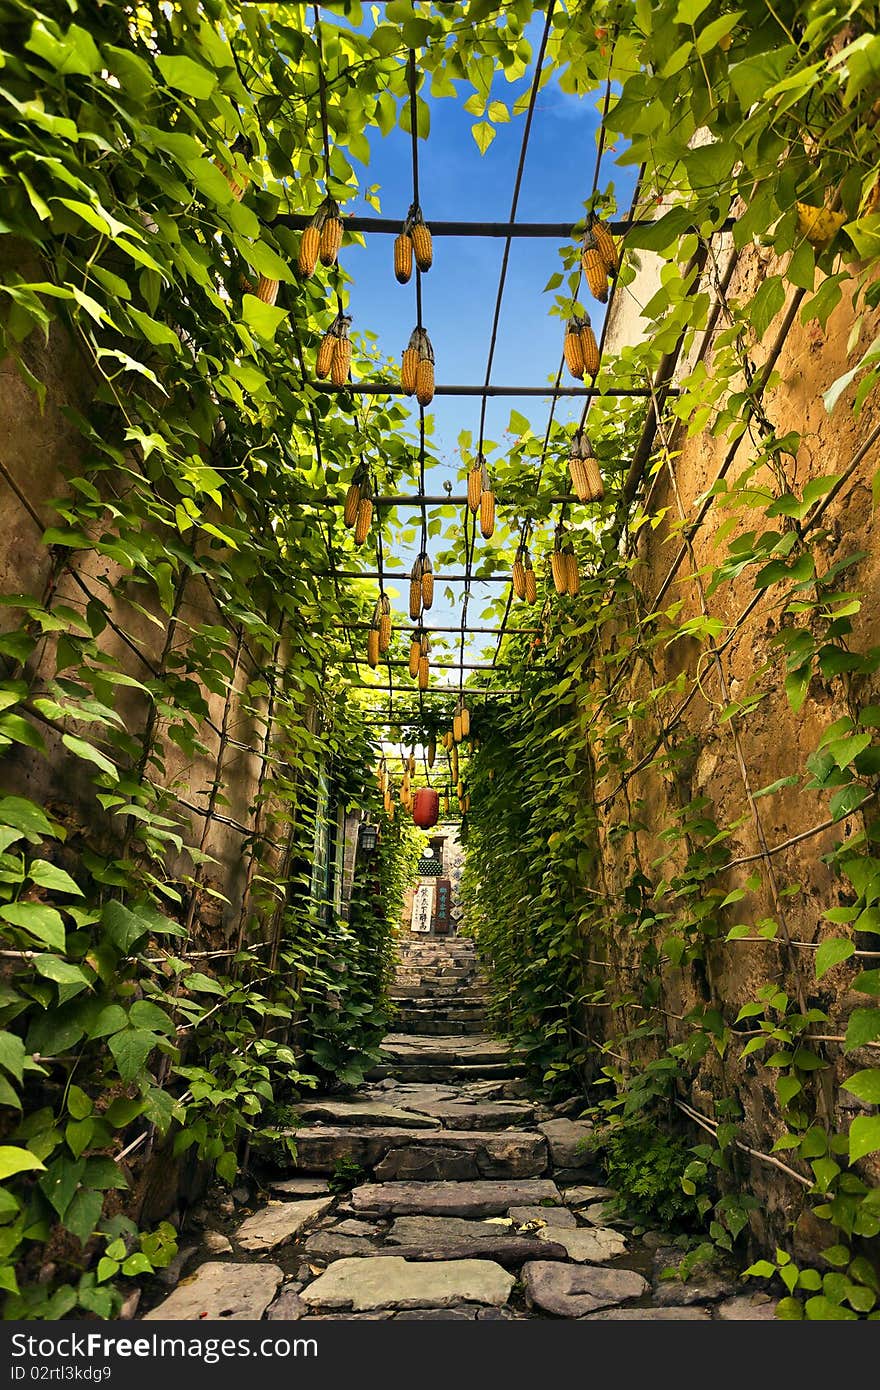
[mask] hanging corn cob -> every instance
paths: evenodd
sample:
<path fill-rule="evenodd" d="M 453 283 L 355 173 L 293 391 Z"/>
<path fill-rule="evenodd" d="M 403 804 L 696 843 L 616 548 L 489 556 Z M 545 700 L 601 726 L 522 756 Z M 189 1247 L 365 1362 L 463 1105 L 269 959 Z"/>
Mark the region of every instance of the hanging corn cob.
<path fill-rule="evenodd" d="M 595 240 L 596 246 L 604 262 L 608 273 L 619 271 L 621 261 L 620 250 L 607 224 L 593 214 L 588 224 L 588 228 Z"/>
<path fill-rule="evenodd" d="M 490 485 L 482 491 L 480 501 L 480 527 L 482 538 L 489 539 L 494 534 L 495 524 L 495 497 Z"/>
<path fill-rule="evenodd" d="M 436 758 L 436 740 L 432 736 L 427 743 L 427 748 L 426 759 L 428 768 L 432 769 L 434 766 Z"/>
<path fill-rule="evenodd" d="M 416 668 L 419 690 L 427 689 L 429 677 L 429 640 L 427 634 L 422 633 L 418 645 L 419 649 Z M 412 762 L 412 771 L 414 771 L 415 761 L 413 757 Z"/>
<path fill-rule="evenodd" d="M 538 595 L 536 579 L 530 554 L 527 548 L 525 555 L 524 561 L 525 573 L 525 596 L 526 602 L 530 605 L 536 604 Z"/>
<path fill-rule="evenodd" d="M 389 649 L 393 633 L 390 601 L 387 595 L 383 593 L 380 597 L 378 605 L 379 612 L 378 617 L 380 633 L 379 645 L 380 653 L 384 654 Z"/>
<path fill-rule="evenodd" d="M 258 299 L 267 304 L 274 306 L 276 302 L 280 281 L 261 275 L 255 292 Z"/>
<path fill-rule="evenodd" d="M 523 547 L 521 545 L 516 553 L 512 571 L 512 583 L 515 595 L 520 599 L 525 599 L 525 570 L 523 557 L 524 555 Z"/>
<path fill-rule="evenodd" d="M 325 379 L 330 375 L 333 359 L 336 340 L 335 326 L 337 320 L 334 320 L 330 328 L 323 336 L 320 342 L 316 358 L 316 376 L 320 379 Z"/>
<path fill-rule="evenodd" d="M 343 515 L 344 525 L 350 529 L 355 525 L 364 482 L 369 478 L 365 465 L 361 463 L 356 470 L 346 494 Z"/>
<path fill-rule="evenodd" d="M 463 737 L 460 714 L 457 710 L 453 718 L 453 729 L 452 734 L 454 745 L 459 743 Z M 457 761 L 457 749 L 456 751 L 456 763 Z"/>
<path fill-rule="evenodd" d="M 418 635 L 414 635 L 411 640 L 408 668 L 411 678 L 417 678 L 419 662 L 421 653 L 420 646 L 420 639 Z"/>
<path fill-rule="evenodd" d="M 442 736 L 442 744 L 447 750 L 451 750 L 453 743 L 453 736 L 451 732 L 447 730 Z"/>
<path fill-rule="evenodd" d="M 599 249 L 593 229 L 588 228 L 585 234 L 582 248 L 581 261 L 584 276 L 591 294 L 602 303 L 608 302 L 608 269 L 605 259 Z"/>
<path fill-rule="evenodd" d="M 580 585 L 579 570 L 573 546 L 570 542 L 563 548 L 563 560 L 565 568 L 566 588 L 568 594 L 574 596 L 578 594 Z"/>
<path fill-rule="evenodd" d="M 470 712 L 462 699 L 459 705 L 459 711 L 461 723 L 462 737 L 467 738 L 470 731 Z"/>
<path fill-rule="evenodd" d="M 416 763 L 414 750 L 409 755 L 407 762 L 407 770 L 411 778 L 415 773 Z"/>
<path fill-rule="evenodd" d="M 342 386 L 347 382 L 349 377 L 352 349 L 348 334 L 351 323 L 351 318 L 341 314 L 337 316 L 338 329 L 333 348 L 333 354 L 331 368 L 331 381 L 338 386 Z"/>
<path fill-rule="evenodd" d="M 360 495 L 354 531 L 354 539 L 356 544 L 360 545 L 366 540 L 371 525 L 373 512 L 372 489 L 369 477 L 365 477 L 360 486 Z"/>
<path fill-rule="evenodd" d="M 419 690 L 424 691 L 428 689 L 430 672 L 429 659 L 427 656 L 422 656 L 419 661 L 418 668 L 418 686 Z"/>
<path fill-rule="evenodd" d="M 417 267 L 423 274 L 431 268 L 433 261 L 433 249 L 431 231 L 425 223 L 420 207 L 414 203 L 409 210 L 407 221 Z"/>
<path fill-rule="evenodd" d="M 323 201 L 324 215 L 320 230 L 320 241 L 319 254 L 322 265 L 328 267 L 336 263 L 343 236 L 343 228 L 338 205 L 332 198 L 328 197 Z"/>
<path fill-rule="evenodd" d="M 368 635 L 367 652 L 367 660 L 370 667 L 375 668 L 378 664 L 380 653 L 380 632 L 379 625 L 374 621 L 370 627 Z"/>
<path fill-rule="evenodd" d="M 394 267 L 395 277 L 398 283 L 404 284 L 408 282 L 411 277 L 413 264 L 413 248 L 412 239 L 408 229 L 408 220 L 404 224 L 401 232 L 394 241 Z"/>
<path fill-rule="evenodd" d="M 604 489 L 598 465 L 589 439 L 583 431 L 578 430 L 573 437 L 570 448 L 568 464 L 574 490 L 580 501 L 585 502 L 600 501 L 604 496 Z"/>
<path fill-rule="evenodd" d="M 556 594 L 563 595 L 568 592 L 568 570 L 566 560 L 563 552 L 564 538 L 564 530 L 561 525 L 556 528 L 554 549 L 551 555 L 551 572 Z"/>
<path fill-rule="evenodd" d="M 420 566 L 420 575 L 421 601 L 424 609 L 428 610 L 432 606 L 434 594 L 434 578 L 431 559 L 427 553 L 423 551 L 418 558 Z"/>
<path fill-rule="evenodd" d="M 485 464 L 481 454 L 468 472 L 467 491 L 467 504 L 471 511 L 476 515 L 479 510 L 483 483 L 483 475 Z"/>
<path fill-rule="evenodd" d="M 459 776 L 459 758 L 457 746 L 454 741 L 451 750 L 451 759 L 453 778 L 457 783 Z"/>
<path fill-rule="evenodd" d="M 401 385 L 406 395 L 415 395 L 418 364 L 421 356 L 421 346 L 424 330 L 416 328 L 411 335 L 409 342 L 402 355 L 401 370 Z"/>
<path fill-rule="evenodd" d="M 423 332 L 423 344 L 421 354 L 416 371 L 416 397 L 420 406 L 424 408 L 431 404 L 434 397 L 435 382 L 433 349 L 427 334 Z"/>
<path fill-rule="evenodd" d="M 566 363 L 572 375 L 580 380 L 586 375 L 594 377 L 599 370 L 599 356 L 598 347 L 588 315 L 571 317 L 567 322 L 564 344 L 564 352 Z"/>
<path fill-rule="evenodd" d="M 593 378 L 599 371 L 600 362 L 598 345 L 588 315 L 584 315 L 581 322 L 580 335 L 582 352 L 585 368 L 585 374 Z"/>
<path fill-rule="evenodd" d="M 421 581 L 416 579 L 411 579 L 409 587 L 409 616 L 412 621 L 417 621 L 421 615 L 421 606 L 422 596 Z"/>

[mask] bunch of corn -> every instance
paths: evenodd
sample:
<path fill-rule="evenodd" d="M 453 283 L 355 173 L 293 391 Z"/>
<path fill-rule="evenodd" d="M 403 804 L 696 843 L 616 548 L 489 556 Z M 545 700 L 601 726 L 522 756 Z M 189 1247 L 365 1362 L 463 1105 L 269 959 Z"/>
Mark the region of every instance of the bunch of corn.
<path fill-rule="evenodd" d="M 415 679 L 418 673 L 421 651 L 421 633 L 413 635 L 411 641 L 408 666 L 410 676 Z"/>
<path fill-rule="evenodd" d="M 462 698 L 457 703 L 454 714 L 452 736 L 454 745 L 459 743 L 468 736 L 470 729 L 470 713 Z"/>
<path fill-rule="evenodd" d="M 364 485 L 369 483 L 369 475 L 366 466 L 363 462 L 357 468 L 347 491 L 344 505 L 343 518 L 345 526 L 350 529 L 355 526 Z"/>
<path fill-rule="evenodd" d="M 447 750 L 451 750 L 453 746 L 453 736 L 451 731 L 447 730 L 442 736 L 442 744 Z"/>
<path fill-rule="evenodd" d="M 342 241 L 343 229 L 339 208 L 335 200 L 328 196 L 322 202 L 302 234 L 298 260 L 298 271 L 301 276 L 308 277 L 313 274 L 319 258 L 324 266 L 329 267 L 336 262 Z"/>
<path fill-rule="evenodd" d="M 431 559 L 426 551 L 421 551 L 411 570 L 410 583 L 410 613 L 414 620 L 420 615 L 418 609 L 421 605 L 426 610 L 431 608 L 434 595 L 434 578 Z M 411 612 L 415 605 L 416 613 Z"/>
<path fill-rule="evenodd" d="M 371 624 L 371 630 L 374 626 L 378 631 L 378 654 L 384 654 L 389 648 L 392 635 L 392 626 L 390 601 L 387 596 L 383 593 L 375 604 Z"/>
<path fill-rule="evenodd" d="M 367 651 L 367 660 L 370 667 L 375 668 L 378 664 L 380 653 L 380 627 L 378 621 L 374 618 L 370 626 L 368 634 Z"/>
<path fill-rule="evenodd" d="M 537 599 L 537 586 L 531 556 L 528 547 L 521 545 L 517 551 L 512 574 L 512 580 L 514 591 L 517 597 L 524 600 L 530 604 L 534 604 Z"/>
<path fill-rule="evenodd" d="M 430 671 L 429 660 L 429 640 L 426 634 L 421 637 L 417 674 L 418 688 L 423 691 L 428 688 Z"/>
<path fill-rule="evenodd" d="M 566 587 L 569 595 L 574 596 L 579 593 L 580 583 L 578 564 L 573 545 L 569 543 L 563 548 L 563 558 L 565 567 Z"/>
<path fill-rule="evenodd" d="M 604 496 L 604 488 L 599 468 L 589 438 L 582 430 L 577 430 L 571 442 L 568 464 L 574 491 L 581 502 L 601 501 Z"/>
<path fill-rule="evenodd" d="M 567 320 L 564 344 L 564 356 L 570 372 L 576 379 L 583 379 L 586 374 L 594 378 L 599 369 L 599 356 L 598 345 L 590 323 L 589 315 L 575 316 Z"/>
<path fill-rule="evenodd" d="M 608 268 L 601 252 L 593 229 L 589 226 L 584 237 L 581 255 L 582 270 L 590 292 L 601 304 L 608 301 Z"/>
<path fill-rule="evenodd" d="M 424 221 L 421 210 L 417 204 L 412 204 L 400 233 L 394 242 L 394 264 L 395 276 L 399 283 L 406 284 L 412 275 L 413 255 L 419 271 L 424 272 L 430 269 L 433 259 L 433 250 L 431 233 Z"/>
<path fill-rule="evenodd" d="M 415 394 L 419 404 L 424 407 L 430 405 L 434 395 L 434 352 L 427 333 L 424 329 L 416 327 L 413 331 L 407 347 L 402 354 L 401 373 L 401 385 L 406 395 Z"/>
<path fill-rule="evenodd" d="M 351 360 L 351 343 L 349 337 L 351 317 L 340 313 L 334 319 L 321 341 L 316 358 L 316 375 L 320 380 L 330 376 L 333 383 L 338 386 L 344 385 L 348 380 Z"/>
<path fill-rule="evenodd" d="M 254 293 L 259 300 L 269 305 L 275 305 L 280 284 L 278 280 L 261 275 L 258 284 Z"/>

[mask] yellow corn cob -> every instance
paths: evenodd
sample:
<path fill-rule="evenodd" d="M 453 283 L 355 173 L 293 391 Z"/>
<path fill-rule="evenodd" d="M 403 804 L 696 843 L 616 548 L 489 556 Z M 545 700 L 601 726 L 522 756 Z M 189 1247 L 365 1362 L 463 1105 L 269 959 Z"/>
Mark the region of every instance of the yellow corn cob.
<path fill-rule="evenodd" d="M 451 749 L 453 742 L 453 737 L 451 732 L 447 730 L 442 736 L 442 741 L 443 745 L 447 750 Z"/>
<path fill-rule="evenodd" d="M 453 778 L 457 782 L 459 775 L 459 764 L 458 749 L 455 743 L 453 742 L 451 753 L 451 758 Z"/>
<path fill-rule="evenodd" d="M 415 678 L 418 672 L 418 668 L 420 657 L 420 644 L 418 638 L 413 638 L 411 642 L 409 658 L 409 673 L 411 677 Z"/>
<path fill-rule="evenodd" d="M 525 572 L 525 598 L 528 604 L 533 605 L 537 600 L 537 586 L 535 574 L 532 565 L 527 565 Z"/>
<path fill-rule="evenodd" d="M 584 239 L 581 260 L 584 276 L 591 294 L 602 303 L 607 302 L 608 294 L 607 290 L 608 270 L 604 259 L 598 248 L 593 232 L 588 230 Z"/>
<path fill-rule="evenodd" d="M 395 816 L 395 805 L 392 799 L 392 801 L 388 808 L 388 814 L 389 820 L 393 821 Z"/>
<path fill-rule="evenodd" d="M 468 473 L 467 490 L 467 500 L 469 508 L 475 514 L 479 511 L 482 487 L 482 465 L 478 463 L 472 466 Z"/>
<path fill-rule="evenodd" d="M 386 791 L 384 797 L 384 808 L 387 815 L 391 816 L 393 811 L 393 802 L 390 791 Z"/>
<path fill-rule="evenodd" d="M 410 580 L 409 603 L 409 616 L 414 621 L 418 620 L 421 611 L 422 593 L 422 586 L 420 580 Z"/>
<path fill-rule="evenodd" d="M 328 377 L 332 366 L 335 348 L 337 341 L 335 334 L 330 330 L 321 339 L 316 359 L 316 376 L 320 379 Z"/>
<path fill-rule="evenodd" d="M 573 596 L 578 594 L 580 585 L 578 563 L 573 549 L 570 545 L 565 547 L 563 554 L 566 578 L 566 587 L 568 594 Z"/>
<path fill-rule="evenodd" d="M 576 495 L 581 502 L 587 502 L 591 500 L 591 493 L 586 471 L 586 461 L 576 457 L 570 457 L 568 461 L 573 488 Z"/>
<path fill-rule="evenodd" d="M 313 274 L 317 264 L 319 254 L 321 234 L 317 225 L 313 221 L 304 230 L 301 238 L 297 268 L 300 275 L 307 278 Z"/>
<path fill-rule="evenodd" d="M 459 799 L 461 802 L 463 800 L 465 793 L 464 785 L 460 779 L 457 783 L 456 792 Z"/>
<path fill-rule="evenodd" d="M 371 668 L 375 668 L 378 664 L 380 652 L 379 650 L 380 638 L 379 628 L 375 625 L 371 625 L 368 635 L 367 656 L 368 663 Z"/>
<path fill-rule="evenodd" d="M 394 270 L 397 281 L 402 284 L 407 283 L 411 277 L 413 261 L 413 243 L 409 234 L 403 230 L 394 241 Z"/>
<path fill-rule="evenodd" d="M 580 330 L 580 340 L 585 372 L 589 376 L 594 377 L 598 373 L 600 362 L 598 346 L 593 330 L 587 319 Z"/>
<path fill-rule="evenodd" d="M 459 743 L 463 736 L 463 734 L 460 713 L 456 713 L 453 720 L 453 739 L 455 743 Z"/>
<path fill-rule="evenodd" d="M 249 175 L 234 168 L 230 169 L 219 160 L 214 160 L 215 164 L 226 180 L 235 201 L 240 202 L 250 182 Z"/>
<path fill-rule="evenodd" d="M 403 352 L 401 366 L 401 385 L 406 395 L 414 395 L 416 388 L 417 368 L 420 360 L 418 350 L 409 345 Z"/>
<path fill-rule="evenodd" d="M 603 482 L 598 464 L 594 457 L 583 460 L 582 465 L 585 471 L 589 496 L 583 500 L 595 502 L 602 500 L 604 496 L 604 487 Z"/>
<path fill-rule="evenodd" d="M 568 591 L 568 570 L 565 558 L 561 549 L 555 549 L 551 555 L 551 572 L 554 585 L 557 594 L 562 595 Z"/>
<path fill-rule="evenodd" d="M 365 541 L 369 532 L 372 520 L 373 506 L 371 498 L 362 496 L 358 506 L 354 535 L 355 543 L 359 545 Z"/>
<path fill-rule="evenodd" d="M 342 241 L 343 233 L 343 227 L 340 219 L 338 206 L 334 200 L 327 198 L 324 203 L 325 211 L 324 219 L 321 226 L 319 254 L 321 262 L 325 267 L 329 267 L 336 262 Z"/>
<path fill-rule="evenodd" d="M 351 342 L 346 338 L 340 337 L 335 341 L 331 369 L 331 379 L 336 386 L 343 386 L 347 381 L 349 376 L 351 357 Z"/>
<path fill-rule="evenodd" d="M 407 767 L 409 775 L 412 776 L 415 774 L 415 769 L 416 765 L 415 761 L 415 757 L 413 753 L 409 755 Z"/>
<path fill-rule="evenodd" d="M 513 565 L 512 576 L 512 582 L 515 595 L 520 599 L 524 599 L 525 595 L 525 570 L 520 550 L 518 551 Z"/>
<path fill-rule="evenodd" d="M 430 769 L 434 766 L 436 758 L 436 740 L 432 738 L 428 741 L 427 748 L 427 754 L 426 759 L 428 768 Z"/>
<path fill-rule="evenodd" d="M 390 614 L 383 614 L 380 618 L 380 626 L 379 649 L 382 654 L 388 651 L 391 641 L 393 633 L 392 621 Z"/>
<path fill-rule="evenodd" d="M 434 363 L 426 357 L 422 357 L 418 363 L 416 373 L 416 397 L 419 404 L 423 407 L 430 405 L 434 397 Z"/>
<path fill-rule="evenodd" d="M 429 659 L 424 656 L 419 659 L 418 668 L 418 688 L 423 691 L 427 689 L 429 684 Z"/>
<path fill-rule="evenodd" d="M 570 319 L 567 324 L 564 342 L 564 356 L 570 373 L 576 378 L 580 379 L 584 377 L 585 366 L 578 323 L 577 319 Z"/>
<path fill-rule="evenodd" d="M 608 226 L 597 218 L 590 223 L 590 230 L 595 240 L 596 246 L 604 262 L 608 272 L 617 271 L 620 267 L 620 250 Z"/>
<path fill-rule="evenodd" d="M 480 527 L 483 538 L 488 539 L 493 535 L 495 527 L 495 497 L 492 491 L 488 490 L 481 493 L 480 506 Z"/>
<path fill-rule="evenodd" d="M 349 528 L 353 527 L 357 518 L 358 507 L 361 497 L 360 482 L 355 478 L 350 484 L 346 494 L 343 515 L 344 525 Z"/>
<path fill-rule="evenodd" d="M 421 272 L 427 272 L 431 267 L 433 260 L 433 249 L 431 233 L 419 214 L 418 219 L 413 222 L 410 231 L 416 263 Z"/>
<path fill-rule="evenodd" d="M 256 297 L 263 302 L 271 305 L 275 305 L 279 287 L 279 281 L 261 275 L 259 281 L 256 291 Z"/>
<path fill-rule="evenodd" d="M 423 573 L 420 583 L 422 605 L 426 610 L 431 608 L 433 602 L 434 590 L 434 577 L 432 572 L 429 570 Z"/>
<path fill-rule="evenodd" d="M 465 705 L 461 705 L 460 716 L 462 732 L 462 737 L 465 738 L 469 735 L 470 729 L 470 714 L 468 709 Z"/>

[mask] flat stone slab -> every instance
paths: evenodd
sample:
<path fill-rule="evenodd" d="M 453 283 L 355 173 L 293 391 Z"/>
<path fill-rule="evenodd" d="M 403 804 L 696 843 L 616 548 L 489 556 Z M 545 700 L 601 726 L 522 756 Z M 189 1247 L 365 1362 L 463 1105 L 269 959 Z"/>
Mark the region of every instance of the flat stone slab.
<path fill-rule="evenodd" d="M 538 1204 L 545 1200 L 560 1201 L 560 1195 L 556 1185 L 549 1179 L 535 1179 L 459 1182 L 409 1182 L 368 1184 L 354 1188 L 350 1196 L 351 1208 L 357 1213 L 373 1213 L 379 1215 L 396 1215 L 419 1214 L 441 1216 L 486 1216 L 504 1214 L 510 1206 Z"/>
<path fill-rule="evenodd" d="M 520 1225 L 536 1222 L 541 1222 L 551 1227 L 575 1228 L 577 1223 L 575 1217 L 567 1207 L 537 1206 L 519 1206 L 510 1208 L 507 1214 L 516 1223 Z"/>
<path fill-rule="evenodd" d="M 507 1045 L 486 1034 L 461 1035 L 457 1034 L 438 1035 L 431 1037 L 403 1033 L 386 1035 L 381 1046 L 382 1058 L 415 1063 L 448 1064 L 504 1063 L 511 1060 L 511 1052 Z"/>
<path fill-rule="evenodd" d="M 267 1185 L 270 1191 L 284 1197 L 298 1197 L 317 1196 L 327 1194 L 329 1190 L 327 1181 L 319 1177 L 293 1177 L 291 1178 L 269 1181 Z"/>
<path fill-rule="evenodd" d="M 716 1316 L 722 1320 L 775 1320 L 776 1302 L 766 1294 L 756 1292 L 748 1295 L 740 1295 L 725 1300 L 716 1306 Z"/>
<path fill-rule="evenodd" d="M 469 1259 L 419 1264 L 395 1257 L 378 1259 L 340 1259 L 301 1292 L 301 1297 L 311 1308 L 331 1310 L 344 1308 L 359 1312 L 390 1308 L 445 1307 L 466 1303 L 500 1306 L 506 1302 L 515 1281 L 513 1276 L 493 1261 Z"/>
<path fill-rule="evenodd" d="M 532 1105 L 508 1101 L 482 1103 L 465 1101 L 454 1102 L 432 1102 L 418 1107 L 418 1113 L 426 1117 L 434 1117 L 445 1129 L 476 1130 L 497 1130 L 532 1125 L 534 1121 L 534 1109 Z"/>
<path fill-rule="evenodd" d="M 564 1246 L 538 1242 L 534 1235 L 518 1233 L 513 1226 L 491 1221 L 484 1222 L 457 1218 L 421 1216 L 404 1216 L 396 1219 L 386 1237 L 387 1244 L 380 1253 L 395 1253 L 412 1260 L 491 1258 L 506 1266 L 518 1266 L 530 1259 L 556 1258 L 564 1260 L 567 1256 Z"/>
<path fill-rule="evenodd" d="M 307 1259 L 314 1259 L 328 1261 L 342 1258 L 371 1256 L 376 1253 L 376 1249 L 365 1236 L 341 1234 L 332 1229 L 318 1231 L 309 1236 L 305 1241 L 303 1247 Z"/>
<path fill-rule="evenodd" d="M 547 1140 L 553 1164 L 558 1168 L 577 1168 L 585 1166 L 591 1161 L 590 1155 L 585 1151 L 584 1143 L 592 1134 L 593 1127 L 591 1122 L 559 1118 L 544 1122 L 538 1128 Z"/>
<path fill-rule="evenodd" d="M 549 1240 L 564 1247 L 568 1254 L 569 1258 L 579 1263 L 602 1264 L 618 1257 L 626 1252 L 626 1241 L 620 1233 L 609 1228 L 578 1228 L 573 1230 L 546 1226 L 538 1232 L 539 1241 Z"/>
<path fill-rule="evenodd" d="M 245 1220 L 233 1234 L 233 1239 L 242 1249 L 254 1252 L 261 1252 L 275 1249 L 291 1240 L 305 1227 L 325 1212 L 334 1202 L 334 1196 L 327 1196 L 298 1201 L 271 1202 L 259 1212 Z"/>
<path fill-rule="evenodd" d="M 274 1264 L 256 1263 L 206 1262 L 192 1275 L 182 1281 L 168 1298 L 144 1316 L 144 1320 L 259 1320 L 274 1297 L 283 1278 L 283 1270 Z"/>
<path fill-rule="evenodd" d="M 650 1307 L 628 1308 L 609 1308 L 584 1316 L 581 1320 L 675 1320 L 706 1321 L 711 1320 L 707 1310 L 690 1306 L 688 1307 Z"/>
<path fill-rule="evenodd" d="M 522 1273 L 527 1292 L 532 1304 L 559 1317 L 578 1318 L 601 1309 L 633 1301 L 649 1293 L 649 1286 L 644 1278 L 633 1271 L 624 1269 L 606 1269 L 594 1266 L 535 1261 L 525 1264 Z"/>
<path fill-rule="evenodd" d="M 582 1185 L 563 1188 L 562 1199 L 566 1204 L 577 1208 L 613 1198 L 616 1194 L 613 1190 L 606 1187 Z"/>
<path fill-rule="evenodd" d="M 296 1132 L 298 1162 L 303 1168 L 332 1173 L 341 1159 L 347 1159 L 367 1170 L 374 1170 L 378 1181 L 423 1180 L 466 1180 L 484 1177 L 534 1177 L 544 1172 L 547 1166 L 547 1145 L 540 1134 L 515 1130 L 463 1132 L 437 1129 L 416 1132 L 392 1127 L 318 1126 Z"/>
<path fill-rule="evenodd" d="M 684 1306 L 694 1304 L 711 1302 L 730 1295 L 734 1292 L 730 1281 L 717 1274 L 710 1272 L 701 1276 L 697 1275 L 685 1281 L 677 1279 L 664 1280 L 655 1285 L 653 1296 L 655 1303 L 661 1306 Z"/>
<path fill-rule="evenodd" d="M 329 1121 L 337 1125 L 374 1126 L 393 1126 L 399 1128 L 439 1128 L 439 1119 L 420 1112 L 415 1108 L 404 1109 L 384 1099 L 344 1100 L 330 1098 L 311 1100 L 297 1106 L 297 1114 L 304 1119 L 317 1119 Z"/>
<path fill-rule="evenodd" d="M 606 1202 L 594 1202 L 585 1207 L 578 1207 L 579 1216 L 594 1226 L 603 1227 L 613 1223 L 614 1218 L 610 1216 Z"/>
<path fill-rule="evenodd" d="M 308 1307 L 300 1298 L 298 1292 L 292 1289 L 283 1289 L 268 1310 L 266 1316 L 269 1320 L 297 1320 L 308 1314 Z"/>

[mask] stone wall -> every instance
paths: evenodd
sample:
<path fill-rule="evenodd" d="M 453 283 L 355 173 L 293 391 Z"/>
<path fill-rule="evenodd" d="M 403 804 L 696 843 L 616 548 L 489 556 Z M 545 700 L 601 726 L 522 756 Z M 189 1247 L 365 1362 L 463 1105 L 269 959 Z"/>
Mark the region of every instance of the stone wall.
<path fill-rule="evenodd" d="M 662 1018 L 669 1041 L 682 1041 L 691 1030 L 681 1017 L 713 1001 L 729 1026 L 762 983 L 773 980 L 792 997 L 827 1010 L 832 1022 L 810 1030 L 841 1038 L 852 1009 L 870 1002 L 849 989 L 854 964 L 866 969 L 879 961 L 864 958 L 836 967 L 816 982 L 813 945 L 842 931 L 822 918 L 844 899 L 847 886 L 823 859 L 831 849 L 864 830 L 860 813 L 829 825 L 828 791 L 806 789 L 806 760 L 831 722 L 851 712 L 845 681 L 813 679 L 801 710 L 794 714 L 784 691 L 784 655 L 774 644 L 790 594 L 788 584 L 756 591 L 754 566 L 708 595 L 706 573 L 719 563 L 732 536 L 775 527 L 760 508 L 737 514 L 734 531 L 716 545 L 717 533 L 732 514 L 717 502 L 702 513 L 702 503 L 723 465 L 729 441 L 703 430 L 690 439 L 680 426 L 672 438 L 674 483 L 665 469 L 650 485 L 648 511 L 666 514 L 656 528 L 645 526 L 637 534 L 634 578 L 643 614 L 679 603 L 678 626 L 706 612 L 722 621 L 718 659 L 687 635 L 658 645 L 628 668 L 617 695 L 637 702 L 679 675 L 682 688 L 660 698 L 650 717 L 631 719 L 621 739 L 627 765 L 647 762 L 628 782 L 615 770 L 592 789 L 600 811 L 600 870 L 608 896 L 620 895 L 637 871 L 656 884 L 682 865 L 686 846 L 671 847 L 663 832 L 701 797 L 719 826 L 734 826 L 726 845 L 737 864 L 720 879 L 730 889 L 747 889 L 745 899 L 722 911 L 722 938 L 709 946 L 706 964 L 660 969 Z M 779 357 L 764 406 L 778 436 L 797 429 L 804 437 L 795 461 L 788 459 L 790 487 L 798 493 L 811 478 L 838 473 L 846 479 L 829 505 L 814 554 L 819 573 L 857 551 L 865 554 L 841 579 L 841 588 L 858 590 L 862 600 L 849 645 L 862 652 L 880 641 L 880 547 L 876 544 L 870 482 L 880 463 L 880 446 L 875 442 L 854 469 L 855 454 L 880 423 L 880 403 L 876 391 L 854 417 L 850 390 L 829 417 L 821 393 L 859 358 L 877 333 L 880 314 L 868 312 L 854 325 L 854 281 L 824 328 L 795 317 Z M 743 1108 L 742 1141 L 766 1154 L 784 1129 L 776 1101 L 774 1073 L 753 1056 L 740 1061 L 741 1043 L 733 1042 L 722 1060 L 712 1048 L 703 1061 L 689 1103 L 704 1116 L 717 1116 L 717 1101 L 732 1095 Z M 740 1154 L 746 1185 L 762 1203 L 757 1232 L 765 1241 L 784 1230 L 804 1191 L 770 1164 Z M 851 1108 L 866 1109 L 835 1084 L 860 1066 L 876 1065 L 877 1053 L 866 1048 L 845 1058 L 839 1041 L 820 1044 L 827 1066 L 818 1085 L 820 1111 L 845 1131 Z M 596 979 L 616 999 L 628 995 L 646 940 L 623 932 L 611 944 L 609 972 Z M 774 264 L 768 250 L 749 246 L 735 263 L 729 296 L 750 296 Z M 774 918 L 783 936 L 804 945 L 722 940 L 734 924 Z M 625 294 L 609 330 L 610 351 L 636 338 L 642 330 L 636 302 Z M 588 1024 L 594 1037 L 643 1021 L 645 1014 L 595 1009 Z M 797 1232 L 803 1246 L 829 1244 L 829 1228 L 803 1217 Z M 603 735 L 599 684 L 584 693 L 594 741 Z M 728 471 L 731 479 L 747 467 L 755 448 L 747 432 Z M 720 718 L 730 703 L 760 693 L 764 697 L 742 718 Z M 763 363 L 785 314 L 785 308 L 753 351 L 756 365 Z M 871 703 L 876 682 L 857 676 L 849 693 L 859 705 Z M 637 283 L 642 303 L 654 292 L 646 264 Z M 880 1177 L 876 1154 L 860 1166 L 869 1181 Z M 762 789 L 795 773 L 798 782 L 762 796 Z M 779 487 L 767 473 L 755 479 L 755 487 Z M 654 929 L 658 949 L 669 929 L 669 922 Z M 605 630 L 606 652 L 614 649 L 614 626 Z M 746 887 L 755 870 L 761 877 L 757 891 Z M 682 522 L 694 526 L 688 547 Z M 670 753 L 664 765 L 651 753 Z"/>

